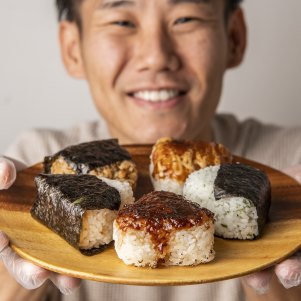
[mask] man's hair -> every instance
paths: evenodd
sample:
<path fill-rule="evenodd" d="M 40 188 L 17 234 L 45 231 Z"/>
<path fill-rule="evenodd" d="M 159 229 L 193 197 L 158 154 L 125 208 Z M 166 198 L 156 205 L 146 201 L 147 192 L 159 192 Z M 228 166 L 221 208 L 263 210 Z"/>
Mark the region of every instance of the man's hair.
<path fill-rule="evenodd" d="M 82 1 L 83 0 L 56 0 L 56 6 L 58 14 L 58 17 L 59 21 L 63 20 L 74 21 L 80 25 L 80 21 L 79 6 Z"/>
<path fill-rule="evenodd" d="M 239 5 L 243 0 L 226 0 L 225 13 L 226 20 L 228 18 L 231 13 L 232 12 L 237 9 L 237 8 Z"/>
<path fill-rule="evenodd" d="M 81 3 L 84 0 L 56 0 L 56 5 L 58 13 L 58 19 L 61 20 L 65 19 L 63 20 L 73 21 L 77 23 L 79 27 L 81 26 L 81 22 L 80 18 L 79 7 Z M 231 14 L 231 12 L 235 10 L 243 0 L 225 0 L 226 2 L 225 14 L 226 18 Z"/>

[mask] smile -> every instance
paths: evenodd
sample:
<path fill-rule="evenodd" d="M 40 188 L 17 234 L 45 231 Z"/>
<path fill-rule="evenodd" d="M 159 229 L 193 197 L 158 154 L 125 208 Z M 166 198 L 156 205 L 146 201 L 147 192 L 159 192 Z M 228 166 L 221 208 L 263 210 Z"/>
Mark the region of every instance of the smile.
<path fill-rule="evenodd" d="M 132 97 L 139 99 L 150 102 L 163 102 L 168 101 L 175 98 L 176 97 L 185 94 L 182 91 L 174 89 L 162 89 L 158 90 L 145 90 L 136 92 L 131 94 Z"/>

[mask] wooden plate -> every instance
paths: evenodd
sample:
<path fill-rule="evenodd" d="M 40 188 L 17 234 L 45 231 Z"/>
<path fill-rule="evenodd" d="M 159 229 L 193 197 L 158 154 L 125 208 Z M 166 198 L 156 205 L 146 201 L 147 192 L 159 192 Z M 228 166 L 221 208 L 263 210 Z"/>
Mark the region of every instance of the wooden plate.
<path fill-rule="evenodd" d="M 240 241 L 215 238 L 216 258 L 212 262 L 192 267 L 161 267 L 156 269 L 146 268 L 139 268 L 125 265 L 117 256 L 112 246 L 102 253 L 91 257 L 86 257 L 72 247 L 60 237 L 32 218 L 29 212 L 36 193 L 33 179 L 42 169 L 42 164 L 38 164 L 19 173 L 16 183 L 11 189 L 0 193 L 0 229 L 6 232 L 10 238 L 12 248 L 21 256 L 38 265 L 53 271 L 80 278 L 104 282 L 138 285 L 179 285 L 203 283 L 232 278 L 240 276 L 256 271 L 261 270 L 278 262 L 289 256 L 301 247 L 301 186 L 291 178 L 274 169 L 236 156 L 236 160 L 259 168 L 267 172 L 272 184 L 272 203 L 269 215 L 269 221 L 265 228 L 262 238 L 254 241 Z M 137 188 L 137 197 L 152 190 L 148 174 L 149 155 L 151 150 L 150 146 L 129 146 L 128 148 L 138 166 L 140 176 Z"/>

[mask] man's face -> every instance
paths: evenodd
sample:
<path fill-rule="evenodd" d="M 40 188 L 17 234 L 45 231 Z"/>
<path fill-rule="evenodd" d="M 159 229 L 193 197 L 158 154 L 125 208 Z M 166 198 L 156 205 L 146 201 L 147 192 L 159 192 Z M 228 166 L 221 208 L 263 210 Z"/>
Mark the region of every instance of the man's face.
<path fill-rule="evenodd" d="M 210 123 L 220 97 L 223 75 L 228 63 L 228 34 L 224 16 L 224 1 L 218 0 L 207 1 L 193 0 L 84 0 L 81 6 L 82 29 L 79 44 L 80 62 L 83 76 L 87 79 L 96 106 L 108 123 L 112 136 L 119 138 L 122 143 L 151 143 L 163 136 L 191 139 L 210 139 Z"/>

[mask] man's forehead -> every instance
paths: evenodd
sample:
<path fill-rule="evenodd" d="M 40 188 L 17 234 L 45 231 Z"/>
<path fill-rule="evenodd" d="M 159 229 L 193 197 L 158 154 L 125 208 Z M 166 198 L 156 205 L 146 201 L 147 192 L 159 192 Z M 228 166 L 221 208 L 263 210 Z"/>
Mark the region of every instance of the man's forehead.
<path fill-rule="evenodd" d="M 154 1 L 154 2 L 158 1 L 163 2 L 165 1 L 168 4 L 174 5 L 175 4 L 187 3 L 204 4 L 208 4 L 214 2 L 214 0 L 100 0 L 99 2 L 99 6 L 104 8 L 109 7 L 115 7 L 122 6 L 135 5 L 141 4 L 144 2 Z"/>

